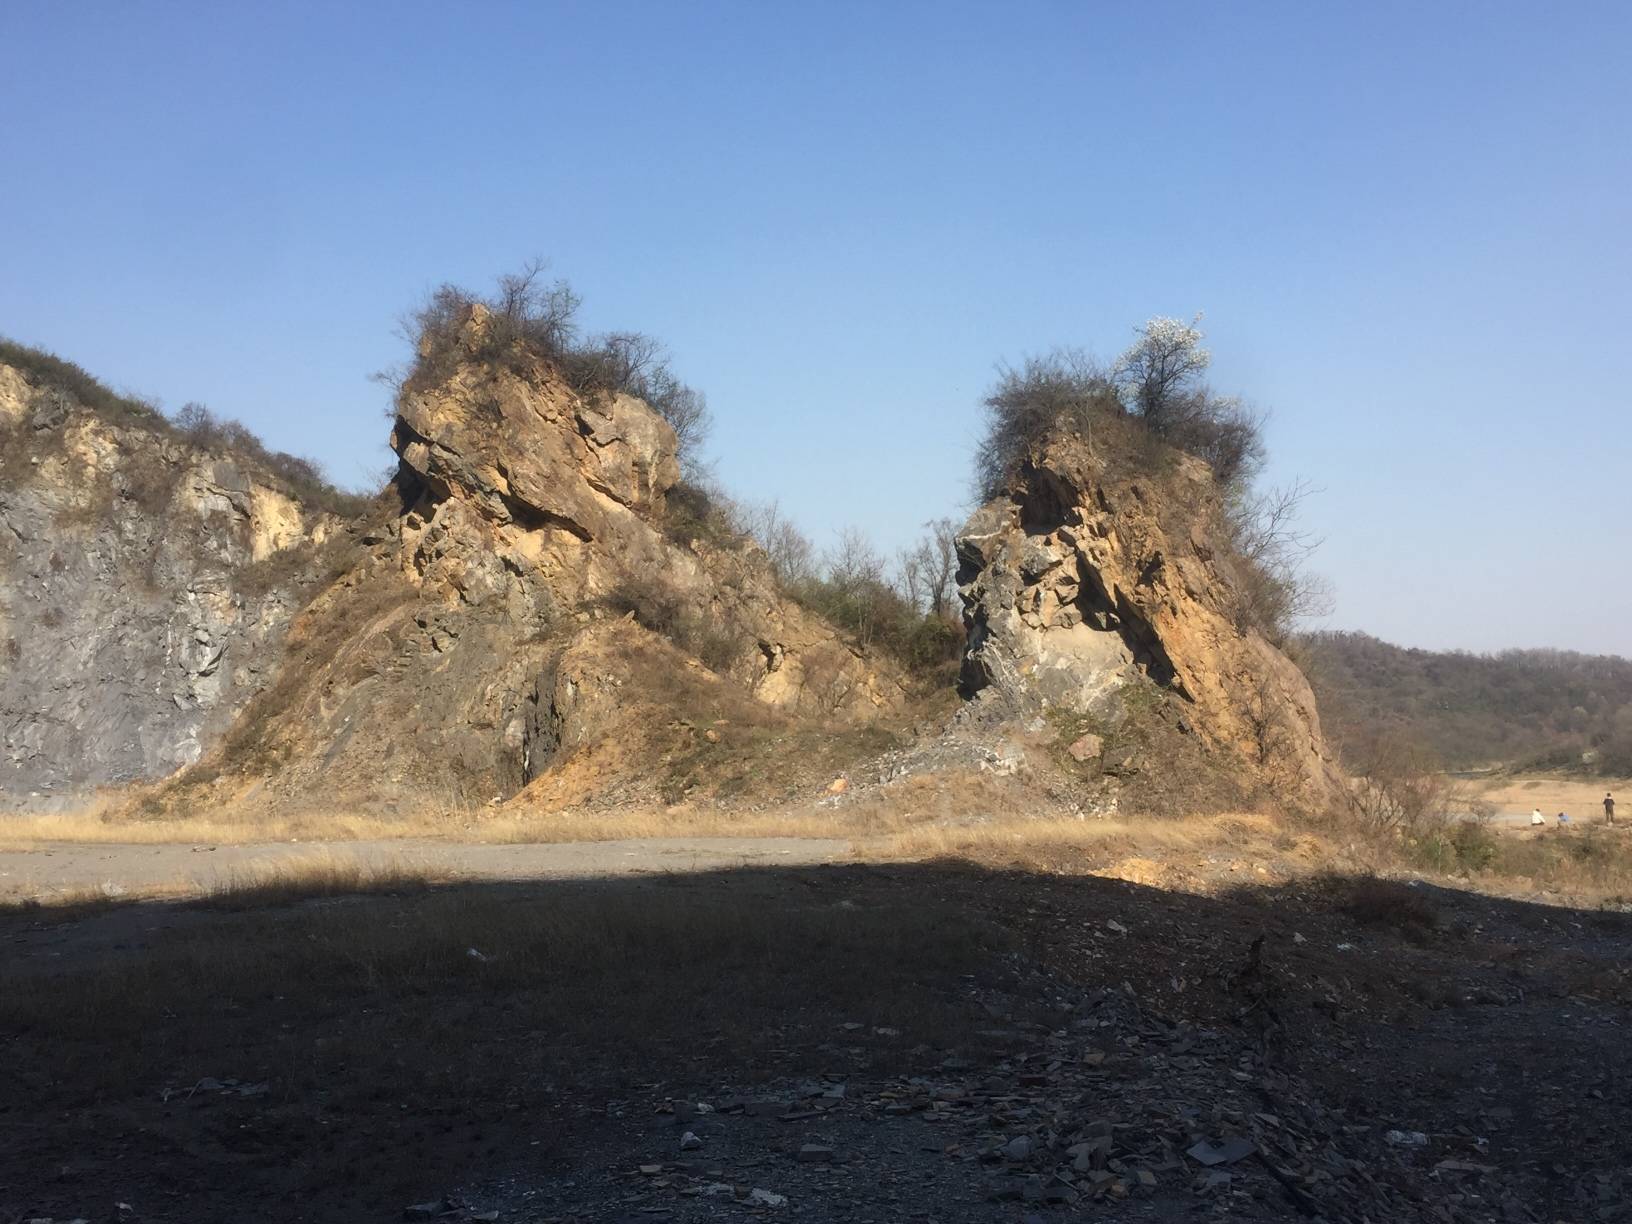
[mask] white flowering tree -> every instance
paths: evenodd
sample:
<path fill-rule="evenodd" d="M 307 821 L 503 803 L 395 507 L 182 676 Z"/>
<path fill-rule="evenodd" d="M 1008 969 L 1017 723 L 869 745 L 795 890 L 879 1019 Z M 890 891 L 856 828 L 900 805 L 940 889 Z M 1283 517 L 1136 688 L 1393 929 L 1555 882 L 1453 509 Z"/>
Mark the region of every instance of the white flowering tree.
<path fill-rule="evenodd" d="M 1138 330 L 1136 342 L 1118 359 L 1112 369 L 1112 377 L 1128 410 L 1142 417 L 1155 432 L 1164 433 L 1190 415 L 1212 355 L 1203 347 L 1199 313 L 1189 324 L 1172 317 L 1153 317 Z"/>

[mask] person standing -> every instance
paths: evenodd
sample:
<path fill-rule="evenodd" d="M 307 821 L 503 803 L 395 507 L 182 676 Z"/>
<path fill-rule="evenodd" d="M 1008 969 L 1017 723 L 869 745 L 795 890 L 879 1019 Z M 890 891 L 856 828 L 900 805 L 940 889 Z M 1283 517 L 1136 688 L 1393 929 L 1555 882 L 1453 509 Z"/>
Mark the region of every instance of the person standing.
<path fill-rule="evenodd" d="M 1533 808 L 1530 819 L 1530 825 L 1534 828 L 1540 828 L 1545 827 L 1545 819 L 1539 808 Z"/>
<path fill-rule="evenodd" d="M 1613 826 L 1614 822 L 1615 802 L 1612 793 L 1606 792 L 1603 804 L 1607 823 Z"/>

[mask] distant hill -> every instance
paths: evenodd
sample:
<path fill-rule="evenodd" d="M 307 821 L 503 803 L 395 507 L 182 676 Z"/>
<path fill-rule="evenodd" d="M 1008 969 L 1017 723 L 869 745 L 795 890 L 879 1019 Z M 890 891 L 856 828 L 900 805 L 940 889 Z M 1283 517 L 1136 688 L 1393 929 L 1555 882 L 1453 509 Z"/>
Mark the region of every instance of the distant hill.
<path fill-rule="evenodd" d="M 1325 632 L 1304 635 L 1305 662 L 1320 703 L 1323 725 L 1340 750 L 1352 750 L 1377 730 L 1400 731 L 1437 752 L 1449 768 L 1468 768 L 1500 764 L 1572 769 L 1621 775 L 1632 773 L 1632 659 L 1555 650 L 1508 650 L 1493 655 L 1403 648 L 1357 632 Z"/>

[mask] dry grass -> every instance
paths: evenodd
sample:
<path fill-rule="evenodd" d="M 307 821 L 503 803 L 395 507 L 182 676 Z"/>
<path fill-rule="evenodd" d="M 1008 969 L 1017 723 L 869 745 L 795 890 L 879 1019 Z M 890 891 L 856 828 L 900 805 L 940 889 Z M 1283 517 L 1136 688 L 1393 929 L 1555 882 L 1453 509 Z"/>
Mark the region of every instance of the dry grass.
<path fill-rule="evenodd" d="M 318 898 L 368 894 L 399 894 L 449 883 L 453 877 L 445 871 L 395 858 L 372 862 L 328 848 L 320 848 L 294 856 L 247 864 L 210 879 L 182 879 L 130 887 L 111 881 L 102 885 L 17 887 L 18 895 L 0 899 L 0 915 L 25 914 L 54 922 L 71 921 L 125 905 L 161 901 L 234 910 L 285 905 Z"/>
<path fill-rule="evenodd" d="M 1501 838 L 1489 874 L 1552 892 L 1562 893 L 1582 901 L 1621 905 L 1632 899 L 1632 835 L 1619 829 L 1593 828 L 1561 834 L 1553 830 L 1539 836 Z"/>
<path fill-rule="evenodd" d="M 472 822 L 442 813 L 390 819 L 351 813 L 310 813 L 253 820 L 193 816 L 170 819 L 118 819 L 104 806 L 94 805 L 81 810 L 41 814 L 0 814 L 0 849 L 23 849 L 51 843 L 146 845 L 232 845 L 277 842 L 337 842 L 418 838 L 471 841 Z"/>
<path fill-rule="evenodd" d="M 36 920 L 57 923 L 73 922 L 120 906 L 146 899 L 155 894 L 144 891 L 134 895 L 122 889 L 104 885 L 67 888 L 42 888 L 29 895 L 0 898 L 0 916 L 26 915 Z"/>
<path fill-rule="evenodd" d="M 1029 867 L 1053 871 L 1093 870 L 1116 858 L 1137 854 L 1184 854 L 1223 849 L 1244 855 L 1277 855 L 1304 847 L 1307 840 L 1295 838 L 1271 816 L 1244 813 L 1156 820 L 1100 819 L 1052 819 L 996 821 L 975 825 L 925 825 L 904 829 L 863 847 L 861 853 L 870 858 L 904 860 L 960 859 L 983 864 Z"/>
<path fill-rule="evenodd" d="M 1549 775 L 1519 775 L 1475 783 L 1471 786 L 1477 798 L 1489 803 L 1500 813 L 1527 813 L 1538 806 L 1550 820 L 1559 811 L 1567 812 L 1576 822 L 1602 820 L 1602 801 L 1606 792 L 1614 793 L 1625 819 L 1632 821 L 1632 779 L 1595 778 L 1587 779 Z"/>
<path fill-rule="evenodd" d="M 216 908 L 239 909 L 282 905 L 316 898 L 377 893 L 397 893 L 425 889 L 450 880 L 449 874 L 396 859 L 373 863 L 324 848 L 294 858 L 254 864 L 229 871 L 225 877 L 206 886 L 199 903 Z"/>
<path fill-rule="evenodd" d="M 546 843 L 684 837 L 878 838 L 934 822 L 965 823 L 990 821 L 1002 813 L 1037 808 L 1036 800 L 1014 786 L 983 775 L 952 772 L 908 778 L 865 796 L 779 804 L 760 809 L 700 804 L 629 806 L 548 811 L 519 802 L 497 807 L 439 806 L 386 818 L 342 811 L 310 811 L 249 820 L 218 816 L 182 816 L 171 819 L 123 819 L 113 802 L 96 803 L 77 811 L 46 814 L 0 814 L 0 849 L 25 848 L 51 843 L 229 845 L 293 841 L 334 843 L 415 839 L 484 844 Z"/>

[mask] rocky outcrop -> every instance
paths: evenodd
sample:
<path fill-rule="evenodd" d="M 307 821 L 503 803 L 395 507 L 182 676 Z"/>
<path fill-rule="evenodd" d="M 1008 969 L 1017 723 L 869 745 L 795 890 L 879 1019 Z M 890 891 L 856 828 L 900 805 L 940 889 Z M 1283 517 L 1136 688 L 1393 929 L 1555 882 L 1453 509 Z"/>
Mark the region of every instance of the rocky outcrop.
<path fill-rule="evenodd" d="M 284 629 L 298 606 L 300 582 L 337 521 L 302 504 L 241 459 L 190 445 L 165 430 L 107 421 L 62 390 L 9 365 L 0 365 L 0 715 L 0 807 L 41 807 L 77 801 L 95 787 L 165 774 L 193 762 L 274 674 Z"/>
<path fill-rule="evenodd" d="M 1223 535 L 1222 507 L 1209 468 L 1199 460 L 1176 453 L 1144 476 L 1119 473 L 1082 441 L 1062 441 L 1025 465 L 1009 494 L 979 507 L 959 535 L 960 586 L 968 635 L 962 675 L 963 688 L 981 704 L 1011 712 L 1066 711 L 1113 729 L 1129 717 L 1130 703 L 1144 710 L 1154 696 L 1162 718 L 1226 767 L 1310 803 L 1323 803 L 1335 776 L 1310 688 L 1298 667 L 1241 620 L 1238 581 Z M 1100 753 L 1104 739 L 1096 734 L 1076 743 L 1075 760 Z M 1109 766 L 1160 770 L 1164 762 L 1107 762 Z"/>
<path fill-rule="evenodd" d="M 650 407 L 628 396 L 576 394 L 548 364 L 517 352 L 504 362 L 482 358 L 486 313 L 475 306 L 461 322 L 470 357 L 434 381 L 405 386 L 393 432 L 401 513 L 365 538 L 367 556 L 293 622 L 283 671 L 215 751 L 178 779 L 168 794 L 197 801 L 202 786 L 218 801 L 289 808 L 337 802 L 374 811 L 464 808 L 544 795 L 555 804 L 567 793 L 547 776 L 586 756 L 649 772 L 650 725 L 674 722 L 669 706 L 737 701 L 785 717 L 866 722 L 900 703 L 903 687 L 891 671 L 853 648 L 830 626 L 782 598 L 763 554 L 745 541 L 707 543 L 675 529 L 665 504 L 679 477 L 674 432 Z M 641 632 L 607 633 L 606 626 L 628 620 Z M 613 739 L 625 743 L 622 753 L 600 751 Z"/>

